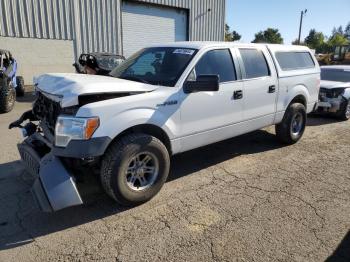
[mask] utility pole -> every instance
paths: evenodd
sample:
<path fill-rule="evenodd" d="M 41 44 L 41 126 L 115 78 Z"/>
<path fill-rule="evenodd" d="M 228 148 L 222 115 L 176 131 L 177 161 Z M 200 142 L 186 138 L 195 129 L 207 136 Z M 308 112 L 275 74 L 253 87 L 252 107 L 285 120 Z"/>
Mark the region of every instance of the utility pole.
<path fill-rule="evenodd" d="M 301 35 L 302 28 L 303 18 L 305 14 L 306 16 L 307 10 L 306 8 L 305 10 L 301 11 L 300 22 L 299 30 L 298 45 L 300 45 Z"/>

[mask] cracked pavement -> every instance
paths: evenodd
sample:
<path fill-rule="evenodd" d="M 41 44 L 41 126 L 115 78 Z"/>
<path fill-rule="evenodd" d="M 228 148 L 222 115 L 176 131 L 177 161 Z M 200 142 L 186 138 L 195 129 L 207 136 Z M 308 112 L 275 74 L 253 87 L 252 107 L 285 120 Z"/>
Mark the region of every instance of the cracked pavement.
<path fill-rule="evenodd" d="M 120 207 L 107 197 L 92 177 L 79 186 L 86 204 L 50 214 L 40 212 L 29 192 L 34 179 L 22 169 L 16 145 L 21 139 L 18 130 L 7 130 L 7 125 L 31 105 L 28 97 L 17 103 L 14 111 L 0 116 L 0 137 L 1 141 L 0 168 L 0 261 L 199 261 L 350 261 L 350 122 L 339 122 L 330 118 L 310 117 L 304 138 L 294 146 L 283 146 L 275 140 L 273 128 L 265 129 L 176 156 L 172 160 L 172 167 L 169 179 L 159 194 L 148 203 L 129 209 Z"/>

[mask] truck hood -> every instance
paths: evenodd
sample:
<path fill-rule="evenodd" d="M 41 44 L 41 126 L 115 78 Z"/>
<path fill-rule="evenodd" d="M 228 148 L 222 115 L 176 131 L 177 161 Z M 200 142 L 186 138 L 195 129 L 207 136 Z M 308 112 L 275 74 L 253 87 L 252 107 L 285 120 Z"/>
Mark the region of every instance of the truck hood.
<path fill-rule="evenodd" d="M 338 88 L 350 88 L 350 82 L 343 82 L 331 81 L 321 80 L 321 85 L 320 83 L 321 88 L 331 89 Z"/>
<path fill-rule="evenodd" d="M 34 78 L 34 82 L 36 89 L 51 99 L 61 103 L 61 107 L 67 107 L 79 104 L 78 99 L 80 95 L 107 94 L 131 94 L 149 92 L 158 88 L 157 86 L 111 77 L 106 76 L 66 73 L 60 74 L 45 74 L 38 77 Z"/>

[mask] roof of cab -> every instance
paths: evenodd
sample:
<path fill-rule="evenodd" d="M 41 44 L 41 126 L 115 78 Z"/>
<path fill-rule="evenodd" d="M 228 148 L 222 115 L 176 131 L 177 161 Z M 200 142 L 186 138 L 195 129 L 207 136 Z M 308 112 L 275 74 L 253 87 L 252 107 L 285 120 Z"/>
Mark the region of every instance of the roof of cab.
<path fill-rule="evenodd" d="M 187 48 L 200 49 L 210 47 L 246 47 L 263 46 L 267 46 L 272 51 L 307 51 L 311 50 L 308 47 L 295 45 L 289 45 L 271 44 L 267 44 L 261 43 L 257 44 L 253 43 L 249 43 L 227 42 L 212 42 L 206 41 L 194 42 L 188 41 L 186 42 L 177 42 L 161 44 L 154 45 L 148 46 L 151 47 L 166 47 Z"/>

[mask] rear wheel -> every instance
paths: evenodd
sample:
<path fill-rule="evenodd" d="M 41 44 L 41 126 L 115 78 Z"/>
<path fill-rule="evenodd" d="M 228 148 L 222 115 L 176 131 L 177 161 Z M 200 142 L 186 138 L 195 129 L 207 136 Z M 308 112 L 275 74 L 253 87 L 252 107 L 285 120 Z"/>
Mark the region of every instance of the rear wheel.
<path fill-rule="evenodd" d="M 14 88 L 11 85 L 7 84 L 5 80 L 2 80 L 0 84 L 0 113 L 5 113 L 9 112 L 13 109 L 16 99 L 16 92 Z"/>
<path fill-rule="evenodd" d="M 20 96 L 24 96 L 25 92 L 24 82 L 24 78 L 21 76 L 17 76 L 16 79 L 17 84 L 16 91 L 16 95 L 20 97 Z"/>
<path fill-rule="evenodd" d="M 342 105 L 341 109 L 338 114 L 338 118 L 342 120 L 349 120 L 350 118 L 350 100 L 346 100 L 348 101 L 345 101 Z"/>
<path fill-rule="evenodd" d="M 292 103 L 288 108 L 285 114 L 281 123 L 276 125 L 276 134 L 278 139 L 282 142 L 286 144 L 293 144 L 300 140 L 304 132 L 306 124 L 306 110 L 304 105 L 300 103 Z"/>
<path fill-rule="evenodd" d="M 156 138 L 152 136 L 144 134 L 133 134 L 124 137 L 113 143 L 107 151 L 102 161 L 101 174 L 101 182 L 104 189 L 108 195 L 121 204 L 127 206 L 140 204 L 149 200 L 159 192 L 166 180 L 169 172 L 170 164 L 169 154 L 166 148 L 162 142 Z"/>

